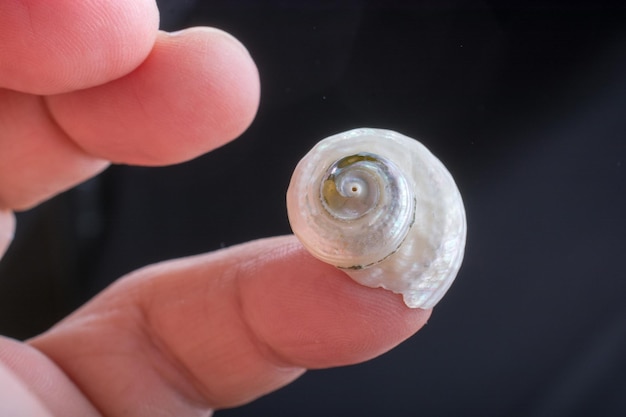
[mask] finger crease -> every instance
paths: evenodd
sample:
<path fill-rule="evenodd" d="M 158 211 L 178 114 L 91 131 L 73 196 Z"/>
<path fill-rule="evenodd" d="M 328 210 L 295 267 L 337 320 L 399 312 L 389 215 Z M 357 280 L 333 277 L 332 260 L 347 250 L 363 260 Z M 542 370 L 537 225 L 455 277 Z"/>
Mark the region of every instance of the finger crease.
<path fill-rule="evenodd" d="M 174 381 L 166 372 L 160 371 L 163 367 L 163 363 L 154 364 L 154 369 L 160 374 L 163 380 L 167 381 L 173 389 L 173 391 L 177 393 L 193 406 L 200 409 L 212 409 L 207 399 L 211 398 L 205 394 L 205 386 L 171 350 L 168 345 L 160 336 L 151 322 L 150 315 L 146 312 L 146 308 L 141 302 L 139 308 L 141 317 L 139 323 L 144 323 L 139 325 L 146 341 L 157 352 L 157 356 L 161 359 L 182 378 L 182 380 L 187 382 L 184 387 L 180 387 L 180 382 Z"/>
<path fill-rule="evenodd" d="M 50 106 L 49 100 L 45 95 L 40 98 L 41 107 L 43 112 L 54 129 L 68 142 L 82 153 L 90 157 L 99 160 L 103 159 L 93 155 L 84 148 L 76 141 L 72 138 L 55 116 Z"/>
<path fill-rule="evenodd" d="M 235 304 L 238 316 L 245 334 L 252 346 L 254 346 L 261 357 L 274 367 L 280 369 L 294 369 L 302 367 L 293 364 L 282 354 L 255 331 L 254 327 L 250 323 L 249 317 L 242 294 L 240 269 L 238 267 L 234 278 L 235 292 Z"/>

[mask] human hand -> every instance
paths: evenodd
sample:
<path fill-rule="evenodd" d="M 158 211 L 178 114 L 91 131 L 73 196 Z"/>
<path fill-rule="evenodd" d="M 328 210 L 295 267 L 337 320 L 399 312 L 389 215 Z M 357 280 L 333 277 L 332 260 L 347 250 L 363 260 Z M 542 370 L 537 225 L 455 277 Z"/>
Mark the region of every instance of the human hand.
<path fill-rule="evenodd" d="M 398 295 L 360 286 L 339 271 L 310 257 L 291 236 L 257 241 L 205 255 L 152 265 L 125 277 L 50 330 L 24 344 L 0 337 L 0 416 L 112 416 L 205 415 L 218 408 L 242 404 L 293 381 L 307 369 L 351 364 L 369 359 L 393 347 L 422 327 L 430 311 L 407 309 Z M 0 4 L 0 145 L 0 255 L 8 245 L 15 222 L 10 210 L 28 208 L 96 174 L 113 162 L 144 165 L 165 165 L 193 158 L 238 136 L 250 124 L 258 105 L 259 89 L 256 69 L 245 49 L 228 35 L 214 29 L 196 28 L 170 35 L 157 31 L 158 12 L 152 1 L 116 2 L 91 1 L 15 2 Z"/>

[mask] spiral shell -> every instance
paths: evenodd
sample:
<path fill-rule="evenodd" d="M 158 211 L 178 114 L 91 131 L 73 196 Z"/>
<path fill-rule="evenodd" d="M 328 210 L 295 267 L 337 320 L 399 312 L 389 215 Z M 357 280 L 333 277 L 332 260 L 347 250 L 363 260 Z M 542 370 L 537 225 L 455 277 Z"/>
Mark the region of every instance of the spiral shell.
<path fill-rule="evenodd" d="M 356 281 L 368 287 L 381 287 L 402 295 L 407 306 L 414 308 L 432 308 L 443 296 L 455 278 L 462 262 L 466 236 L 466 223 L 463 202 L 453 179 L 442 163 L 421 144 L 415 140 L 389 130 L 362 128 L 338 134 L 322 140 L 299 162 L 292 177 L 287 194 L 287 206 L 290 224 L 294 233 L 313 256 L 343 270 Z"/>

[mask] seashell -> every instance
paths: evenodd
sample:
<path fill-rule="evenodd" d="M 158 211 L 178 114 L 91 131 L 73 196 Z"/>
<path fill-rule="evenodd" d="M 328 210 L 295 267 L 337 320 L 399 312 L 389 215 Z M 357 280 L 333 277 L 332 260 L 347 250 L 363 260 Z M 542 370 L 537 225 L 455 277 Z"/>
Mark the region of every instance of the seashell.
<path fill-rule="evenodd" d="M 289 219 L 293 232 L 313 256 L 343 270 L 358 283 L 370 287 L 381 287 L 402 295 L 406 305 L 412 308 L 431 308 L 443 297 L 455 278 L 462 262 L 466 237 L 466 225 L 465 212 L 461 196 L 451 175 L 439 160 L 418 141 L 389 130 L 361 128 L 334 135 L 321 141 L 297 164 L 287 192 L 287 206 Z"/>

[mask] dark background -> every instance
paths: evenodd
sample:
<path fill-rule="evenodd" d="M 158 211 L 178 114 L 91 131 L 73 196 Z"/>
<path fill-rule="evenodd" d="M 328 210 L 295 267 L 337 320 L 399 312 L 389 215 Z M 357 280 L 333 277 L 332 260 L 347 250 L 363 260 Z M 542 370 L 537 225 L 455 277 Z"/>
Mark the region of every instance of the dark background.
<path fill-rule="evenodd" d="M 0 266 L 0 333 L 23 339 L 45 329 L 121 275 L 148 263 L 212 250 L 260 237 L 290 233 L 283 200 L 292 169 L 303 154 L 319 139 L 349 128 L 364 126 L 392 129 L 421 140 L 450 168 L 465 199 L 469 231 L 465 263 L 456 282 L 421 332 L 393 351 L 367 364 L 309 373 L 290 386 L 240 409 L 217 412 L 224 416 L 625 416 L 626 406 L 626 6 L 591 3 L 464 1 L 311 2 L 285 1 L 160 1 L 164 30 L 195 24 L 213 25 L 235 34 L 249 49 L 260 69 L 263 100 L 255 123 L 239 140 L 184 165 L 155 169 L 115 166 L 95 179 L 28 212 L 19 214 L 16 239 Z"/>

